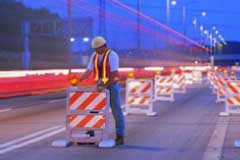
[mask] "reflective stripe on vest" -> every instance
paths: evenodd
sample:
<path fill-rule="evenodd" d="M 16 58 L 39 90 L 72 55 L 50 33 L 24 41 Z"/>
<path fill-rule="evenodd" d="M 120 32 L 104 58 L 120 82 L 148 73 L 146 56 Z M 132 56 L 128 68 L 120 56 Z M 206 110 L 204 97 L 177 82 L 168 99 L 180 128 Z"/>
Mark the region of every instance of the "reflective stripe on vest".
<path fill-rule="evenodd" d="M 109 79 L 108 80 L 107 73 L 107 63 L 108 57 L 110 53 L 110 50 L 106 50 L 108 51 L 105 53 L 103 57 L 103 61 L 102 65 L 104 66 L 100 67 L 103 69 L 101 73 L 102 74 L 101 78 L 102 78 L 101 80 L 105 85 Z M 94 61 L 95 78 L 95 81 L 99 80 L 99 70 L 98 66 L 99 60 L 99 56 L 96 52 L 96 55 Z"/>

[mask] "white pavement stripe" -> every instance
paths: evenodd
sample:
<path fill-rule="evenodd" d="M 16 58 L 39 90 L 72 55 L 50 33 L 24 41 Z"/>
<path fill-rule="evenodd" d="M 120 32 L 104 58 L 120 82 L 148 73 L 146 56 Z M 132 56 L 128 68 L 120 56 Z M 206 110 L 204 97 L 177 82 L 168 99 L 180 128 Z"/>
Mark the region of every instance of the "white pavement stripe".
<path fill-rule="evenodd" d="M 229 117 L 219 117 L 214 131 L 209 142 L 206 150 L 203 156 L 203 159 L 201 160 L 218 160 L 222 159 L 221 156 L 222 155 L 222 151 L 226 134 L 227 129 L 228 127 L 229 121 Z"/>
<path fill-rule="evenodd" d="M 83 95 L 74 102 L 70 107 L 72 109 L 77 109 L 81 103 L 82 104 L 92 93 L 86 92 L 88 93 L 83 93 Z"/>
<path fill-rule="evenodd" d="M 97 105 L 106 97 L 105 94 L 106 93 L 101 93 L 98 97 L 93 100 L 88 106 L 87 109 L 94 109 L 96 106 Z"/>
<path fill-rule="evenodd" d="M 2 109 L 4 110 L 0 110 L 0 113 L 3 112 L 11 111 L 13 109 Z"/>
<path fill-rule="evenodd" d="M 1 144 L 0 143 L 0 148 L 2 148 L 7 147 L 16 143 L 18 143 L 25 140 L 30 139 L 34 137 L 38 136 L 47 132 L 50 132 L 51 131 L 59 128 L 63 126 L 60 125 L 58 126 L 52 127 L 47 129 L 36 132 L 20 138 L 14 140 Z"/>
<path fill-rule="evenodd" d="M 64 131 L 65 129 L 65 127 L 61 128 L 55 131 L 48 133 L 36 138 L 23 142 L 19 144 L 14 145 L 4 149 L 0 150 L 0 154 L 3 154 L 16 149 L 23 147 L 27 145 L 32 144 L 34 143 L 50 137 L 60 133 Z"/>
<path fill-rule="evenodd" d="M 77 116 L 69 125 L 70 125 L 70 128 L 76 127 L 78 123 L 82 121 L 86 116 L 82 115 Z"/>
<path fill-rule="evenodd" d="M 48 103 L 54 103 L 64 101 L 66 101 L 65 97 L 64 99 L 52 100 Z"/>

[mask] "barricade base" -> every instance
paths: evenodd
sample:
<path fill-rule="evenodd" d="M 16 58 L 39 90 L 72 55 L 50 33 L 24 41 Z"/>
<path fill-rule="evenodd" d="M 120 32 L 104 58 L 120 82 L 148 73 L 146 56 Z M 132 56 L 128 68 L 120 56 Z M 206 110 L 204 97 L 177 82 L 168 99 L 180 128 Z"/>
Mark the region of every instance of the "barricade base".
<path fill-rule="evenodd" d="M 185 88 L 183 89 L 175 89 L 174 88 L 173 93 L 186 93 L 186 89 Z"/>
<path fill-rule="evenodd" d="M 78 143 L 76 142 L 83 143 L 98 143 L 100 141 L 99 138 L 92 137 L 90 138 L 85 138 L 73 137 L 69 137 L 68 140 L 72 141 L 70 142 Z"/>
<path fill-rule="evenodd" d="M 193 84 L 202 84 L 202 80 L 198 81 L 193 81 Z"/>
<path fill-rule="evenodd" d="M 71 141 L 64 139 L 61 139 L 53 141 L 51 145 L 53 146 L 51 147 L 65 147 L 63 148 L 71 146 L 73 143 Z"/>
<path fill-rule="evenodd" d="M 214 88 L 213 87 L 212 92 L 213 94 L 217 94 L 217 90 Z"/>
<path fill-rule="evenodd" d="M 108 140 L 104 140 L 99 142 L 98 147 L 103 148 L 111 148 L 115 146 L 116 145 L 114 140 L 110 139 Z"/>
<path fill-rule="evenodd" d="M 172 97 L 162 96 L 163 97 L 158 96 L 154 98 L 154 101 L 168 101 L 173 102 L 176 100 Z"/>
<path fill-rule="evenodd" d="M 235 140 L 234 145 L 235 147 L 240 148 L 240 139 L 236 139 L 238 140 Z"/>
<path fill-rule="evenodd" d="M 219 116 L 229 116 L 231 114 L 228 112 L 221 112 L 220 111 Z"/>
<path fill-rule="evenodd" d="M 67 139 L 72 142 L 89 143 L 99 143 L 102 139 L 103 141 L 103 136 L 104 128 L 102 129 L 96 129 L 92 128 L 92 129 L 87 128 L 84 128 L 80 129 L 75 129 L 70 131 L 69 129 L 67 132 Z M 89 130 L 94 131 L 95 135 L 96 136 L 91 137 L 88 133 L 87 135 L 87 131 L 91 131 Z"/>
<path fill-rule="evenodd" d="M 232 106 L 233 105 L 227 105 L 226 103 L 226 112 L 228 112 L 230 114 L 240 114 L 240 105 L 236 105 Z"/>
<path fill-rule="evenodd" d="M 147 113 L 147 116 L 156 116 L 158 114 L 155 112 L 151 112 Z"/>
<path fill-rule="evenodd" d="M 217 98 L 216 103 L 223 102 L 225 102 L 225 96 L 221 96 L 217 95 Z"/>
<path fill-rule="evenodd" d="M 128 109 L 127 107 L 124 113 L 124 115 L 135 114 L 146 114 L 148 116 L 155 116 L 156 114 L 156 113 L 148 109 L 144 109 L 134 108 L 130 108 L 128 105 Z"/>

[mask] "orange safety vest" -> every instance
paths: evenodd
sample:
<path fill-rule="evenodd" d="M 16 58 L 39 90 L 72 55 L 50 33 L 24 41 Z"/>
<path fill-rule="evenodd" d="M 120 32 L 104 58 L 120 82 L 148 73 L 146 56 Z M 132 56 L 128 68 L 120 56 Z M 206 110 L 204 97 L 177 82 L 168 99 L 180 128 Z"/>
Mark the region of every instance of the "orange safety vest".
<path fill-rule="evenodd" d="M 102 62 L 99 65 L 99 55 L 100 54 L 96 53 L 93 59 L 94 67 L 94 78 L 95 76 L 94 80 L 97 81 L 100 79 L 101 79 L 101 80 L 105 85 L 108 82 L 110 74 L 110 68 L 109 59 L 109 55 L 111 51 L 110 50 L 106 50 L 108 51 L 104 53 Z"/>

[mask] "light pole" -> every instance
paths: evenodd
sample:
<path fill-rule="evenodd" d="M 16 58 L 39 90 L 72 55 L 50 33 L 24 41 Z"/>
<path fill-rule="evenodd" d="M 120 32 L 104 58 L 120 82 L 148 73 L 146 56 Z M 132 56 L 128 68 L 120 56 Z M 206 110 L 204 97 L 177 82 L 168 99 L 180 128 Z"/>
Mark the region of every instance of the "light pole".
<path fill-rule="evenodd" d="M 176 0 L 166 0 L 166 22 L 167 26 L 170 26 L 170 6 L 172 3 L 172 5 L 176 5 Z M 169 40 L 169 35 L 166 31 L 167 38 L 167 42 L 166 45 L 168 49 L 170 45 Z M 170 3 L 171 1 L 171 4 Z"/>
<path fill-rule="evenodd" d="M 22 60 L 23 64 L 23 68 L 26 70 L 29 70 L 30 69 L 30 65 L 31 55 L 29 49 L 29 43 L 30 27 L 30 23 L 28 22 L 24 22 L 22 27 L 23 27 L 22 29 L 24 37 L 24 50 Z"/>
<path fill-rule="evenodd" d="M 182 13 L 182 17 L 183 29 L 183 34 L 186 35 L 186 27 L 187 13 L 187 6 L 191 5 L 189 4 L 194 4 L 198 2 L 196 1 L 192 1 L 188 3 L 184 3 L 183 1 Z"/>
<path fill-rule="evenodd" d="M 194 38 L 196 41 L 197 37 L 196 39 L 197 27 L 197 18 L 195 16 L 193 21 L 194 29 Z"/>
<path fill-rule="evenodd" d="M 186 6 L 184 5 L 182 9 L 182 15 L 183 13 L 182 17 L 184 18 L 182 18 L 183 28 L 183 33 L 185 37 L 186 33 Z"/>
<path fill-rule="evenodd" d="M 140 13 L 139 15 L 140 11 L 140 8 L 141 0 L 138 0 L 137 3 L 137 12 L 138 10 L 137 15 L 137 51 L 139 55 L 141 48 L 141 39 L 140 24 Z"/>
<path fill-rule="evenodd" d="M 105 12 L 106 8 L 106 4 L 105 0 L 100 0 L 99 3 L 99 29 L 98 33 L 99 32 L 98 34 L 105 37 L 107 40 L 106 29 L 106 14 Z"/>
<path fill-rule="evenodd" d="M 174 5 L 172 6 L 176 5 L 177 1 L 175 0 L 166 0 L 166 23 L 169 27 L 170 25 L 170 5 Z"/>
<path fill-rule="evenodd" d="M 166 0 L 166 23 L 169 27 L 170 19 L 170 0 Z"/>
<path fill-rule="evenodd" d="M 204 32 L 202 32 L 206 35 L 207 39 L 206 37 L 206 43 L 207 47 L 209 50 L 210 53 L 210 49 L 211 49 L 209 45 L 210 44 L 209 37 L 209 31 L 208 30 L 204 30 Z M 209 47 L 208 48 L 208 46 L 209 46 Z M 207 52 L 208 54 L 208 51 Z"/>
<path fill-rule="evenodd" d="M 200 44 L 202 44 L 203 40 L 203 32 L 204 28 L 203 25 L 200 25 Z"/>
<path fill-rule="evenodd" d="M 70 45 L 70 39 L 72 35 L 72 0 L 67 0 L 67 11 L 68 23 L 67 21 L 68 25 L 67 30 L 68 30 L 67 39 L 68 44 Z"/>
<path fill-rule="evenodd" d="M 186 36 L 187 29 L 186 25 L 187 17 L 187 7 L 188 5 L 197 3 L 199 1 L 194 0 L 192 1 L 191 1 L 188 3 L 182 2 L 182 19 L 183 31 L 183 35 Z M 197 24 L 197 19 L 198 18 L 194 17 L 194 22 L 193 20 L 194 28 L 194 38 L 196 38 Z M 176 5 L 177 1 L 175 0 L 171 2 L 175 2 L 174 5 Z M 168 3 L 169 5 L 169 2 Z"/>

